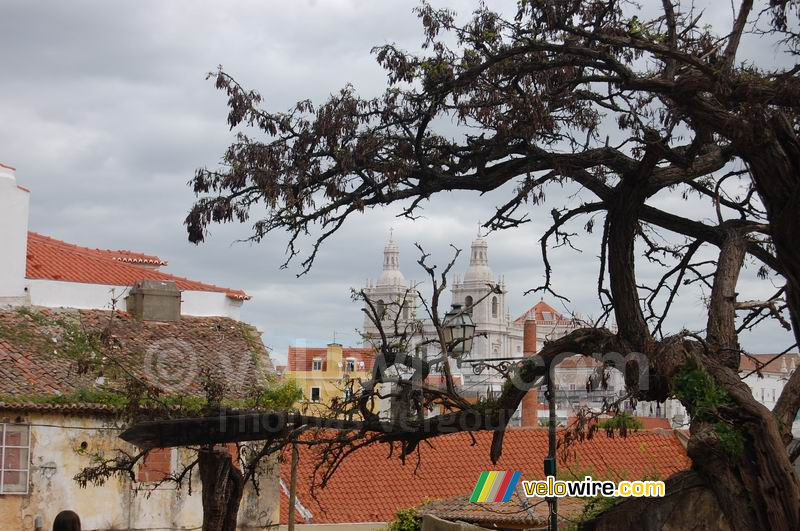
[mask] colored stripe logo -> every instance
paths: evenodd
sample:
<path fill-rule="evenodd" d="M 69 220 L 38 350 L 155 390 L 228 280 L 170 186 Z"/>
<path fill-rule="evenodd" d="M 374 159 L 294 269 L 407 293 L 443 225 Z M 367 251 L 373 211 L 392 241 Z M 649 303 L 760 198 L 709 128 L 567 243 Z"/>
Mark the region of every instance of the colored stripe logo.
<path fill-rule="evenodd" d="M 506 502 L 510 501 L 512 495 L 519 481 L 521 475 L 521 471 L 483 471 L 481 474 L 470 498 L 470 502 Z"/>

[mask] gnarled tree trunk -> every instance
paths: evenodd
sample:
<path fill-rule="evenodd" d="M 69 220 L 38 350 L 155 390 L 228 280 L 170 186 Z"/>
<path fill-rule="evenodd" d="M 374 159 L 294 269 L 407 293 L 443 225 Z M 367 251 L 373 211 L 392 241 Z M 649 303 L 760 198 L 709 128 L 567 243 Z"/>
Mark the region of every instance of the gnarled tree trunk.
<path fill-rule="evenodd" d="M 243 495 L 244 481 L 241 471 L 235 467 L 230 454 L 226 450 L 213 448 L 202 448 L 199 453 L 198 463 L 202 485 L 203 531 L 236 531 L 237 519 L 240 503 Z"/>

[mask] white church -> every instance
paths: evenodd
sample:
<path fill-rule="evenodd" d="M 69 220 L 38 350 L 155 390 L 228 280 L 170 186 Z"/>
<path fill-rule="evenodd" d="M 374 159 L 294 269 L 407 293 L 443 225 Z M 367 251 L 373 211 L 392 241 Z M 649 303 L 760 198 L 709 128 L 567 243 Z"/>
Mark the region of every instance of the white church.
<path fill-rule="evenodd" d="M 472 349 L 465 360 L 486 360 L 490 362 L 523 357 L 523 329 L 526 320 L 536 320 L 536 351 L 548 340 L 563 336 L 578 325 L 573 319 L 566 318 L 542 301 L 516 319 L 512 319 L 506 301 L 507 290 L 504 277 L 495 275 L 489 266 L 488 241 L 479 235 L 471 244 L 469 266 L 462 274 L 455 273 L 450 284 L 450 302 L 471 309 L 471 315 L 476 327 Z M 415 285 L 407 281 L 400 268 L 400 250 L 391 236 L 384 250 L 383 270 L 377 281 L 368 281 L 364 293 L 379 313 L 384 316 L 383 325 L 385 332 L 391 333 L 396 316 L 400 331 L 405 326 L 410 326 L 419 319 L 423 324 L 421 332 L 411 343 L 423 358 L 431 360 L 440 356 L 438 345 L 431 343 L 425 346 L 425 342 L 436 337 L 436 331 L 419 303 Z M 495 370 L 487 369 L 476 375 L 469 362 L 458 367 L 451 359 L 451 370 L 462 390 L 482 395 L 499 392 L 504 380 Z M 370 319 L 365 316 L 362 332 L 368 345 L 379 333 Z M 440 312 L 445 313 L 449 308 L 440 303 Z M 491 293 L 494 287 L 499 287 L 498 293 Z"/>

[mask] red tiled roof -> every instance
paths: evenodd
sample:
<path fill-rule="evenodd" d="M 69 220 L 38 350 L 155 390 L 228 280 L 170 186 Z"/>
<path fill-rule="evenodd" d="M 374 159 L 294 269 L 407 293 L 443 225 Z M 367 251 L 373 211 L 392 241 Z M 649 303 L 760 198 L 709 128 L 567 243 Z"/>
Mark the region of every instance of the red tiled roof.
<path fill-rule="evenodd" d="M 222 317 L 202 317 L 182 316 L 179 321 L 167 323 L 139 321 L 125 313 L 96 310 L 58 310 L 30 307 L 22 309 L 0 309 L 0 401 L 0 409 L 23 409 L 68 411 L 97 410 L 97 404 L 76 403 L 35 403 L 35 398 L 69 395 L 82 390 L 95 388 L 97 371 L 79 371 L 79 358 L 70 353 L 75 347 L 67 331 L 74 325 L 91 337 L 107 336 L 108 352 L 113 353 L 114 362 L 107 371 L 107 381 L 102 388 L 113 388 L 126 382 L 116 382 L 113 375 L 118 372 L 123 378 L 127 372 L 162 389 L 166 393 L 203 395 L 203 371 L 220 372 L 227 396 L 238 397 L 248 392 L 253 383 L 273 372 L 271 360 L 256 331 L 249 325 Z M 96 346 L 84 347 L 86 357 L 95 352 Z"/>
<path fill-rule="evenodd" d="M 179 289 L 185 291 L 208 291 L 225 293 L 228 297 L 239 300 L 245 300 L 250 298 L 244 291 L 235 290 L 195 281 L 161 272 L 155 269 L 134 264 L 163 265 L 167 263 L 157 257 L 129 251 L 98 250 L 82 247 L 38 234 L 30 231 L 28 237 L 26 277 L 32 279 L 43 279 L 72 282 L 126 286 L 132 285 L 139 280 L 161 280 L 174 281 Z"/>
<path fill-rule="evenodd" d="M 739 372 L 749 372 L 760 368 L 760 372 L 767 373 L 791 373 L 800 363 L 800 354 L 796 353 L 787 353 L 778 357 L 778 354 L 758 354 L 746 356 L 741 355 Z"/>
<path fill-rule="evenodd" d="M 312 363 L 314 359 L 321 359 L 323 363 L 322 370 L 327 370 L 327 347 L 294 347 L 290 346 L 288 350 L 287 359 L 287 371 L 312 371 Z M 362 361 L 366 364 L 364 370 L 371 371 L 375 357 L 375 350 L 372 348 L 348 347 L 343 347 L 342 359 L 353 358 L 358 362 Z"/>
<path fill-rule="evenodd" d="M 548 321 L 568 321 L 560 313 L 547 303 L 542 300 L 541 301 L 518 317 L 514 322 L 516 324 L 524 324 L 525 320 Z"/>
<path fill-rule="evenodd" d="M 404 466 L 396 456 L 389 457 L 387 445 L 371 445 L 357 451 L 344 460 L 324 489 L 317 488 L 312 498 L 311 491 L 313 469 L 319 459 L 318 448 L 299 445 L 298 498 L 313 515 L 313 523 L 385 522 L 391 520 L 397 510 L 416 506 L 425 500 L 447 498 L 471 492 L 482 470 L 522 470 L 522 479 L 543 479 L 543 460 L 548 450 L 548 432 L 542 429 L 520 428 L 506 431 L 502 456 L 496 465 L 489 458 L 492 435 L 489 431 L 475 433 L 475 446 L 467 432 L 440 436 L 420 445 L 419 464 L 414 456 L 409 458 Z M 683 446 L 673 432 L 663 433 L 639 431 L 624 437 L 609 437 L 602 433 L 596 434 L 592 440 L 577 444 L 565 453 L 559 450 L 559 468 L 577 474 L 589 470 L 604 478 L 615 480 L 657 476 L 664 479 L 674 473 L 689 468 L 690 462 Z M 290 477 L 290 466 L 287 458 L 281 466 L 281 476 L 288 485 Z M 282 495 L 281 504 L 287 504 L 287 497 Z"/>
<path fill-rule="evenodd" d="M 467 522 L 490 528 L 500 527 L 523 528 L 545 528 L 549 518 L 549 508 L 546 503 L 542 503 L 542 499 L 530 499 L 525 496 L 523 486 L 519 484 L 509 503 L 482 503 L 470 502 L 470 493 L 441 500 L 425 503 L 418 508 L 417 515 L 432 515 L 445 520 Z M 579 515 L 584 505 L 588 499 L 561 497 L 558 501 L 558 509 L 559 517 L 569 520 Z"/>

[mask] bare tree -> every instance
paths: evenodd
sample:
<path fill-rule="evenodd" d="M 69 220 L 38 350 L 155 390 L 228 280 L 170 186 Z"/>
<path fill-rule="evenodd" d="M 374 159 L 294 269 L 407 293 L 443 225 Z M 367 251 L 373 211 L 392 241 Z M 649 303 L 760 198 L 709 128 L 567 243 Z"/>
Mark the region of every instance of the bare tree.
<path fill-rule="evenodd" d="M 422 440 L 453 426 L 496 430 L 491 457 L 500 457 L 504 426 L 531 384 L 541 377 L 550 361 L 563 353 L 640 352 L 647 358 L 648 385 L 640 385 L 636 363 L 625 368 L 628 392 L 642 401 L 678 397 L 693 417 L 688 450 L 695 469 L 733 529 L 800 529 L 800 488 L 785 447 L 800 403 L 800 370 L 794 373 L 772 412 L 757 402 L 739 376 L 740 333 L 769 318 L 788 324 L 781 314 L 787 310 L 795 340 L 800 340 L 800 255 L 794 237 L 800 225 L 799 65 L 768 70 L 736 60 L 742 39 L 757 36 L 791 59 L 799 53 L 796 0 L 740 1 L 729 27 L 709 27 L 692 7 L 664 0 L 658 13 L 641 20 L 634 4 L 623 1 L 525 0 L 512 20 L 481 6 L 463 23 L 451 12 L 424 4 L 416 10 L 424 27 L 423 51 L 417 55 L 388 44 L 373 50 L 389 76 L 387 90 L 377 98 L 360 98 L 349 85 L 318 107 L 304 100 L 285 113 L 262 110 L 259 95 L 242 87 L 223 69 L 212 76 L 228 97 L 230 127 L 246 125 L 269 137 L 265 140 L 241 133 L 226 152 L 220 169 L 199 169 L 190 183 L 199 197 L 186 220 L 190 241 L 201 242 L 210 223 L 248 220 L 253 206 L 267 213 L 255 221 L 251 239 L 257 241 L 272 231 L 289 231 L 288 261 L 298 254 L 298 239 L 317 230 L 311 251 L 300 263 L 303 273 L 311 267 L 318 249 L 353 213 L 404 201 L 404 216 L 415 218 L 424 201 L 437 193 L 457 190 L 490 191 L 516 179 L 517 189 L 484 226 L 491 229 L 515 228 L 529 220 L 527 209 L 544 204 L 548 188 L 573 184 L 581 189 L 571 204 L 551 209 L 553 224 L 540 238 L 547 276 L 541 290 L 552 292 L 549 250 L 552 245 L 571 245 L 568 225 L 586 216 L 585 230 L 592 231 L 596 218 L 602 220 L 597 295 L 619 330 L 604 329 L 603 321 L 546 344 L 540 355 L 544 363 L 520 362 L 508 376 L 527 385 L 508 385 L 491 409 L 466 408 L 426 419 L 411 431 L 382 426 L 381 441 L 402 441 L 405 456 Z M 686 284 L 704 285 L 708 292 L 706 328 L 702 332 L 665 331 L 667 315 Z M 763 282 L 780 284 L 777 292 L 759 301 L 737 301 L 737 283 L 745 263 L 757 262 Z M 706 209 L 690 217 L 659 209 L 653 203 L 665 194 L 694 199 Z M 636 265 L 644 260 L 664 268 L 662 279 L 649 286 L 637 280 Z M 453 138 L 436 131 L 440 117 L 455 120 L 463 129 Z M 359 429 L 377 429 L 379 425 L 361 424 Z"/>

